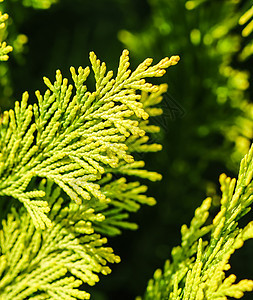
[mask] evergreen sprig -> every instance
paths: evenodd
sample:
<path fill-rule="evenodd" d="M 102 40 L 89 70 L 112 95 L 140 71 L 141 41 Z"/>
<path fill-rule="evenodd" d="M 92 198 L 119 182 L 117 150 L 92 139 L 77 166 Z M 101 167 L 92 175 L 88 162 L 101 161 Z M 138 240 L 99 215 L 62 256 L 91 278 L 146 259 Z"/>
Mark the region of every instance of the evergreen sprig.
<path fill-rule="evenodd" d="M 156 180 L 162 178 L 158 173 L 143 170 L 144 162 L 134 160 L 134 152 L 156 151 L 161 149 L 160 145 L 148 143 L 146 132 L 156 132 L 159 128 L 148 123 L 148 117 L 160 114 L 162 110 L 152 106 L 160 102 L 167 86 L 163 84 L 158 86 L 145 82 L 144 77 L 162 76 L 166 68 L 177 63 L 178 57 L 166 58 L 151 67 L 152 59 L 146 59 L 132 74 L 129 68 L 128 50 L 124 50 L 121 57 L 117 74 L 114 80 L 112 71 L 106 72 L 105 63 L 101 63 L 92 51 L 90 58 L 95 77 L 96 85 L 96 92 L 88 92 L 85 82 L 90 72 L 89 68 L 71 69 L 74 88 L 57 70 L 55 83 L 51 83 L 47 77 L 43 79 L 48 88 L 43 96 L 37 91 L 38 104 L 28 105 L 28 93 L 24 92 L 21 103 L 15 102 L 15 109 L 2 114 L 0 128 L 0 195 L 18 199 L 24 205 L 17 209 L 13 207 L 6 220 L 2 220 L 2 229 L 0 233 L 0 299 L 89 299 L 90 295 L 79 286 L 85 284 L 94 285 L 99 279 L 99 274 L 107 275 L 111 271 L 107 264 L 121 261 L 111 248 L 106 246 L 107 239 L 99 234 L 111 236 L 119 234 L 121 228 L 135 229 L 137 225 L 127 221 L 128 212 L 137 211 L 142 203 L 151 205 L 155 204 L 155 198 L 145 196 L 147 187 L 137 182 L 129 182 L 122 175 L 131 175 Z"/>
<path fill-rule="evenodd" d="M 229 178 L 224 173 L 220 177 L 222 196 L 220 210 L 210 225 L 209 212 L 212 199 L 208 197 L 196 211 L 189 228 L 184 224 L 181 229 L 182 237 L 181 246 L 175 247 L 172 251 L 172 262 L 166 261 L 163 273 L 159 268 L 155 273 L 153 279 L 149 281 L 146 293 L 143 299 L 152 299 L 191 300 L 214 299 L 225 300 L 229 297 L 240 298 L 244 295 L 244 292 L 253 290 L 253 281 L 245 279 L 236 283 L 236 277 L 233 273 L 226 278 L 226 271 L 230 269 L 229 261 L 233 253 L 238 249 L 242 247 L 245 241 L 253 237 L 253 221 L 249 222 L 243 229 L 238 226 L 238 221 L 251 210 L 250 206 L 253 201 L 253 145 L 249 152 L 242 160 L 239 173 L 238 180 Z"/>
<path fill-rule="evenodd" d="M 84 283 L 94 285 L 99 279 L 99 273 L 106 275 L 110 273 L 110 268 L 105 264 L 109 263 L 119 262 L 120 258 L 114 254 L 112 248 L 104 246 L 107 240 L 94 232 L 93 226 L 93 222 L 102 222 L 104 218 L 103 214 L 95 213 L 94 209 L 88 208 L 84 205 L 80 205 L 73 203 L 64 207 L 64 200 L 60 196 L 61 190 L 50 182 L 43 179 L 39 186 L 40 190 L 45 192 L 45 198 L 48 203 L 51 210 L 49 214 L 52 224 L 51 229 L 40 230 L 36 229 L 31 218 L 22 207 L 18 212 L 13 208 L 6 221 L 3 221 L 3 228 L 0 232 L 0 243 L 1 247 L 0 266 L 0 300 L 17 299 L 21 300 L 26 299 L 60 299 L 64 300 L 81 299 L 89 299 L 90 295 L 79 288 Z"/>
<path fill-rule="evenodd" d="M 22 202 L 31 216 L 36 228 L 51 227 L 51 222 L 47 215 L 49 208 L 47 201 L 43 199 L 45 195 L 44 191 L 29 188 L 29 184 L 34 177 L 47 178 L 60 186 L 69 197 L 78 204 L 85 203 L 89 206 L 94 207 L 93 198 L 103 205 L 111 201 L 104 190 L 96 181 L 106 178 L 106 175 L 117 173 L 129 175 L 135 175 L 155 180 L 159 179 L 161 175 L 139 169 L 145 164 L 141 161 L 135 161 L 130 152 L 141 148 L 136 146 L 137 138 L 145 137 L 145 131 L 139 125 L 142 119 L 147 120 L 149 115 L 144 108 L 138 90 L 157 95 L 164 91 L 164 84 L 160 87 L 146 82 L 144 77 L 158 77 L 163 75 L 166 68 L 177 63 L 178 57 L 165 58 L 155 65 L 151 67 L 152 59 L 146 59 L 132 74 L 129 68 L 129 60 L 128 51 L 124 50 L 121 57 L 117 74 L 114 80 L 112 71 L 106 72 L 106 65 L 98 60 L 92 51 L 90 58 L 96 81 L 96 91 L 88 92 L 85 82 L 90 72 L 89 67 L 83 68 L 79 67 L 78 72 L 71 66 L 71 71 L 74 87 L 57 70 L 55 83 L 51 83 L 47 77 L 43 79 L 48 88 L 43 96 L 37 91 L 38 104 L 28 105 L 28 92 L 24 93 L 20 104 L 16 101 L 15 109 L 3 114 L 0 126 L 0 147 L 1 151 L 0 164 L 0 195 L 13 197 Z M 160 146 L 147 146 L 145 150 L 159 150 Z M 132 144 L 132 151 L 128 150 Z"/>
<path fill-rule="evenodd" d="M 7 21 L 9 16 L 8 15 L 7 13 L 2 13 L 2 11 L 0 11 L 0 61 L 4 61 L 8 60 L 9 56 L 8 57 L 9 52 L 11 52 L 13 48 L 4 41 L 3 41 L 5 26 L 6 28 L 6 21 Z M 5 0 L 0 0 L 0 2 L 3 2 Z"/>

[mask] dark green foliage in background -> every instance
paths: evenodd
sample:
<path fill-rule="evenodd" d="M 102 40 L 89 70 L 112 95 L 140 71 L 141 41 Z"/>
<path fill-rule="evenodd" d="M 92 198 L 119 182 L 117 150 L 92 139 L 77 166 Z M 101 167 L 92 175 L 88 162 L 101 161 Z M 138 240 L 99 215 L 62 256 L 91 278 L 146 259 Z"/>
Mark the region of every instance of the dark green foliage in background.
<path fill-rule="evenodd" d="M 170 93 L 166 95 L 163 103 L 164 115 L 154 122 L 162 128 L 161 134 L 152 136 L 152 141 L 163 143 L 164 149 L 161 153 L 144 156 L 149 169 L 155 170 L 163 174 L 163 182 L 151 184 L 151 194 L 156 197 L 158 204 L 153 208 L 147 207 L 131 219 L 137 220 L 141 228 L 136 232 L 125 232 L 113 242 L 114 251 L 122 256 L 122 264 L 113 267 L 113 272 L 110 278 L 103 278 L 92 293 L 95 300 L 132 299 L 139 294 L 143 294 L 148 280 L 157 266 L 162 266 L 164 261 L 169 255 L 171 248 L 179 243 L 179 231 L 182 224 L 190 221 L 194 211 L 206 194 L 213 196 L 219 201 L 219 191 L 218 176 L 222 171 L 234 177 L 238 169 L 240 160 L 247 151 L 253 136 L 252 129 L 252 107 L 245 104 L 243 100 L 252 101 L 252 57 L 243 57 L 242 52 L 250 37 L 242 38 L 241 32 L 243 28 L 238 25 L 238 20 L 242 13 L 250 7 L 250 1 L 229 1 L 141 0 L 137 1 L 123 0 L 92 1 L 76 0 L 62 0 L 47 10 L 40 10 L 22 5 L 21 1 L 6 1 L 5 8 L 13 20 L 8 27 L 10 43 L 16 41 L 17 46 L 9 61 L 8 83 L 0 87 L 0 105 L 3 110 L 14 106 L 8 99 L 18 100 L 26 89 L 31 93 L 37 89 L 43 90 L 42 76 L 53 77 L 56 69 L 60 69 L 66 74 L 70 66 L 87 66 L 89 51 L 94 50 L 100 58 L 107 61 L 108 69 L 116 69 L 118 63 L 115 59 L 123 48 L 129 48 L 134 66 L 147 57 L 154 57 L 157 62 L 162 57 L 177 54 L 182 58 L 180 64 L 171 70 L 166 78 Z M 245 278 L 252 278 L 252 263 L 244 264 L 249 260 L 252 242 L 248 242 L 244 249 L 239 251 L 232 263 Z M 171 115 L 171 105 L 176 108 L 175 115 Z"/>

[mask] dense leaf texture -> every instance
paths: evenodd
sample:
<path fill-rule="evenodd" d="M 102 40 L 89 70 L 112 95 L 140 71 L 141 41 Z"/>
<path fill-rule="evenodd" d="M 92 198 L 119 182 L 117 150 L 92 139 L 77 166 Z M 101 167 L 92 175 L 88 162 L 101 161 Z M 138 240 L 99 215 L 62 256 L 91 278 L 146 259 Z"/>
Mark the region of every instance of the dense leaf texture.
<path fill-rule="evenodd" d="M 253 280 L 242 280 L 235 284 L 236 276 L 232 274 L 227 277 L 225 272 L 230 269 L 229 260 L 236 249 L 242 247 L 245 241 L 253 237 L 253 221 L 249 222 L 244 228 L 239 228 L 237 221 L 250 211 L 250 206 L 253 201 L 253 146 L 242 161 L 237 182 L 223 174 L 220 177 L 222 196 L 220 210 L 213 220 L 211 224 L 209 219 L 209 209 L 211 205 L 211 198 L 207 198 L 196 211 L 189 228 L 184 224 L 181 229 L 182 237 L 182 242 L 180 246 L 176 247 L 172 250 L 172 262 L 167 261 L 164 268 L 164 272 L 157 270 L 154 275 L 154 279 L 150 280 L 144 299 L 162 299 L 185 300 L 196 299 L 194 300 L 214 299 L 225 300 L 229 297 L 240 298 L 244 295 L 244 291 L 253 291 Z"/>
<path fill-rule="evenodd" d="M 74 85 L 68 84 L 68 79 L 63 79 L 60 71 L 56 71 L 56 81 L 52 84 L 47 78 L 43 78 L 48 89 L 43 96 L 37 91 L 38 104 L 28 105 L 28 93 L 24 93 L 21 103 L 16 102 L 15 109 L 3 113 L 0 126 L 0 193 L 3 202 L 14 197 L 24 205 L 18 209 L 12 208 L 6 220 L 2 221 L 3 228 L 0 232 L 0 299 L 89 299 L 90 295 L 79 287 L 85 283 L 93 286 L 99 279 L 98 275 L 111 273 L 107 263 L 119 262 L 119 257 L 114 254 L 112 249 L 104 245 L 108 240 L 99 234 L 110 236 L 119 234 L 121 228 L 135 229 L 137 225 L 127 221 L 128 213 L 137 211 L 142 203 L 153 205 L 156 200 L 145 195 L 147 187 L 137 182 L 129 182 L 124 176 L 136 176 L 158 181 L 161 177 L 158 173 L 144 170 L 144 162 L 135 160 L 134 153 L 161 150 L 161 145 L 149 143 L 147 133 L 156 132 L 160 128 L 148 124 L 148 117 L 160 114 L 162 110 L 152 106 L 160 102 L 167 86 L 163 84 L 158 86 L 146 82 L 144 77 L 158 77 L 163 75 L 166 68 L 177 63 L 178 57 L 166 58 L 151 67 L 152 59 L 146 59 L 133 73 L 129 69 L 128 50 L 122 52 L 117 74 L 115 79 L 112 71 L 106 72 L 106 66 L 97 59 L 94 53 L 89 54 L 95 77 L 95 92 L 88 92 L 85 82 L 90 72 L 89 67 L 76 70 L 72 67 L 71 72 Z"/>

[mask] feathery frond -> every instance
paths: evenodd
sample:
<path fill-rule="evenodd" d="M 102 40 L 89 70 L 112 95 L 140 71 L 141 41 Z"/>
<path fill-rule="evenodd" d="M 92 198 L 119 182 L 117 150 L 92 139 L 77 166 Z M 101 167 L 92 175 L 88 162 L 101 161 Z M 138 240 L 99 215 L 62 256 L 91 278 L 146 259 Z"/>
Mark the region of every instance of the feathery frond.
<path fill-rule="evenodd" d="M 151 66 L 152 59 L 146 59 L 132 74 L 129 68 L 129 60 L 128 51 L 124 50 L 121 57 L 117 74 L 114 80 L 112 71 L 106 72 L 106 65 L 98 60 L 93 52 L 89 55 L 96 82 L 96 88 L 94 92 L 88 92 L 85 82 L 90 72 L 89 67 L 83 68 L 79 67 L 78 72 L 71 66 L 71 71 L 74 87 L 70 84 L 66 78 L 63 79 L 60 71 L 56 71 L 56 80 L 52 84 L 48 78 L 43 79 L 48 88 L 43 96 L 39 91 L 36 92 L 38 104 L 28 105 L 28 92 L 24 93 L 20 104 L 16 102 L 15 109 L 3 114 L 0 126 L 0 147 L 1 151 L 0 164 L 0 195 L 7 195 L 15 198 L 22 202 L 31 216 L 36 227 L 43 229 L 51 226 L 51 222 L 47 215 L 49 211 L 48 203 L 43 198 L 45 194 L 42 190 L 29 190 L 29 184 L 34 177 L 46 178 L 54 182 L 76 203 L 94 206 L 92 199 L 102 204 L 106 204 L 111 200 L 97 182 L 105 177 L 107 173 L 132 175 L 155 180 L 159 179 L 161 175 L 139 169 L 145 164 L 141 161 L 135 161 L 128 148 L 127 139 L 133 138 L 128 144 L 133 146 L 131 152 L 138 148 L 133 142 L 137 139 L 145 136 L 145 132 L 140 125 L 141 120 L 147 120 L 149 115 L 144 108 L 138 90 L 148 93 L 161 93 L 165 90 L 164 86 L 160 87 L 146 82 L 144 77 L 159 77 L 164 74 L 166 68 L 177 63 L 179 58 L 175 56 L 161 60 L 158 64 Z"/>
<path fill-rule="evenodd" d="M 44 178 L 39 187 L 45 194 L 45 199 L 51 209 L 49 216 L 51 220 L 51 229 L 40 230 L 36 229 L 31 218 L 26 212 L 24 208 L 18 210 L 12 209 L 12 213 L 9 214 L 7 220 L 3 222 L 3 228 L 0 233 L 0 299 L 8 300 L 15 299 L 23 300 L 28 298 L 31 299 L 60 299 L 64 300 L 69 299 L 89 299 L 90 295 L 79 288 L 83 284 L 94 285 L 99 279 L 98 274 L 108 275 L 111 271 L 107 264 L 112 263 L 119 262 L 120 258 L 113 253 L 110 247 L 105 246 L 107 240 L 94 232 L 93 225 L 94 222 L 101 222 L 105 219 L 103 215 L 95 213 L 94 209 L 88 208 L 84 205 L 78 205 L 73 202 L 66 206 L 64 204 L 64 200 L 60 196 L 61 191 L 59 187 L 54 186 L 52 182 L 46 182 Z"/>
<path fill-rule="evenodd" d="M 232 254 L 238 249 L 242 247 L 245 241 L 253 237 L 253 223 L 249 222 L 244 228 L 239 228 L 238 221 L 246 214 L 250 211 L 250 206 L 253 201 L 253 145 L 249 152 L 242 160 L 239 173 L 238 180 L 229 178 L 224 173 L 220 177 L 221 189 L 222 193 L 221 206 L 220 210 L 213 220 L 211 224 L 208 224 L 209 213 L 209 209 L 211 205 L 211 198 L 207 198 L 196 211 L 189 228 L 184 224 L 181 229 L 182 237 L 181 245 L 172 250 L 172 262 L 166 261 L 164 271 L 157 270 L 154 275 L 154 279 L 150 280 L 144 299 L 155 299 L 186 300 L 195 299 L 193 300 L 214 299 L 225 300 L 229 297 L 240 298 L 244 295 L 244 292 L 253 290 L 253 280 L 242 280 L 236 283 L 236 276 L 233 274 L 226 277 L 226 271 L 230 269 L 229 261 Z"/>

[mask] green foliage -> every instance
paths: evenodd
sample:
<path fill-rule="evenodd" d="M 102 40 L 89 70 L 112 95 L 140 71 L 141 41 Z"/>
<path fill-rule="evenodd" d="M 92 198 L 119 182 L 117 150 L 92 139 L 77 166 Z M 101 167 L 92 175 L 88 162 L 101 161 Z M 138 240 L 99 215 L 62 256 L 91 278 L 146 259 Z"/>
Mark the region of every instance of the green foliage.
<path fill-rule="evenodd" d="M 209 0 L 199 1 L 171 1 L 161 0 L 155 1 L 149 0 L 151 15 L 145 28 L 141 30 L 136 29 L 132 31 L 125 30 L 119 31 L 119 38 L 139 59 L 149 53 L 160 56 L 171 52 L 179 53 L 183 58 L 181 65 L 175 71 L 175 77 L 180 78 L 179 82 L 174 81 L 176 98 L 189 114 L 184 120 L 184 130 L 176 135 L 173 142 L 177 144 L 185 143 L 196 145 L 191 147 L 183 155 L 187 156 L 186 162 L 181 162 L 180 153 L 173 153 L 173 157 L 179 164 L 171 170 L 170 179 L 182 169 L 182 176 L 187 177 L 191 187 L 196 184 L 205 187 L 208 179 L 204 180 L 207 168 L 214 160 L 235 173 L 242 156 L 247 153 L 253 134 L 252 128 L 253 120 L 253 107 L 249 100 L 248 90 L 250 85 L 249 78 L 249 69 L 244 66 L 251 53 L 243 51 L 246 41 L 245 32 L 251 33 L 252 22 L 242 28 L 240 24 L 244 24 L 251 18 L 252 8 L 244 15 L 250 3 L 243 5 L 242 1 L 213 1 Z M 194 178 L 199 177 L 195 182 L 188 171 L 192 169 L 191 161 L 200 160 Z M 222 141 L 219 146 L 206 147 L 210 136 Z M 171 125 L 176 133 L 179 129 L 178 121 Z M 204 110 L 208 118 L 201 118 Z M 184 164 L 185 168 L 180 168 L 180 164 Z M 178 18 L 182 20 L 178 25 Z"/>
<path fill-rule="evenodd" d="M 89 76 L 90 68 L 70 68 L 73 85 L 57 70 L 55 82 L 43 78 L 48 90 L 44 93 L 36 92 L 37 104 L 25 92 L 20 103 L 16 102 L 15 109 L 3 112 L 0 121 L 0 184 L 2 228 L 0 232 L 0 299 L 89 299 L 91 295 L 84 290 L 98 282 L 101 274 L 106 275 L 111 272 L 109 263 L 118 263 L 120 259 L 107 244 L 107 237 L 119 235 L 122 229 L 136 229 L 137 225 L 128 221 L 129 213 L 138 211 L 141 204 L 155 205 L 155 198 L 146 196 L 147 186 L 132 180 L 135 176 L 153 181 L 162 179 L 160 174 L 144 170 L 144 161 L 138 159 L 142 153 L 161 150 L 161 146 L 150 139 L 150 134 L 159 133 L 159 127 L 150 124 L 148 118 L 161 115 L 162 109 L 154 106 L 160 103 L 163 95 L 167 90 L 167 85 L 154 85 L 145 81 L 145 77 L 161 77 L 168 66 L 176 64 L 179 57 L 167 58 L 151 67 L 152 59 L 147 59 L 132 73 L 129 69 L 128 50 L 122 53 L 116 77 L 91 52 L 90 59 L 95 79 L 95 89 L 91 88 Z M 238 67 L 248 61 L 252 53 L 252 44 L 246 40 L 252 30 L 252 8 L 239 1 L 212 2 L 207 0 L 180 1 L 149 0 L 151 17 L 138 33 L 124 30 L 119 33 L 119 38 L 138 56 L 146 56 L 146 51 L 159 57 L 174 52 L 183 52 L 183 69 L 172 70 L 178 79 L 178 96 L 188 113 L 181 132 L 177 130 L 178 120 L 170 125 L 175 137 L 169 139 L 173 164 L 168 164 L 164 155 L 159 156 L 166 169 L 167 183 L 171 200 L 174 192 L 177 200 L 183 195 L 184 204 L 180 208 L 194 206 L 195 194 L 188 194 L 189 189 L 205 190 L 207 185 L 206 172 L 214 161 L 219 162 L 231 170 L 235 170 L 241 156 L 247 152 L 253 135 L 252 127 L 253 105 L 247 101 L 250 75 L 245 65 Z M 238 181 L 221 175 L 220 179 L 222 194 L 220 211 L 212 221 L 209 214 L 212 202 L 208 197 L 197 210 L 189 227 L 182 225 L 182 244 L 171 251 L 171 262 L 167 261 L 163 271 L 157 270 L 149 284 L 143 299 L 216 299 L 241 298 L 245 291 L 253 291 L 253 281 L 245 279 L 236 283 L 236 276 L 227 274 L 231 255 L 253 236 L 252 222 L 241 228 L 237 223 L 250 209 L 252 202 L 252 148 L 242 161 Z M 18 62 L 28 38 L 18 30 L 22 23 L 11 20 L 12 28 L 9 32 L 1 30 L 0 60 L 7 60 L 12 47 L 3 42 L 7 37 L 14 49 L 13 55 Z M 5 62 L 0 67 L 0 85 L 4 87 L 1 100 L 6 104 L 12 93 L 10 70 Z M 19 6 L 26 12 L 22 5 L 44 10 L 57 2 L 48 0 L 22 0 Z M 179 223 L 177 213 L 167 201 L 163 216 L 170 214 Z M 12 11 L 12 0 L 0 7 L 5 11 Z M 221 144 L 213 143 L 213 135 L 223 138 Z M 153 213 L 152 226 L 157 233 L 156 217 Z M 0 16 L 3 28 L 8 16 L 4 14 Z M 178 189 L 179 178 L 185 180 Z M 17 9 L 16 16 L 24 15 Z M 212 203 L 217 206 L 217 195 Z M 147 229 L 150 241 L 152 233 Z"/>
<path fill-rule="evenodd" d="M 4 13 L 4 15 L 0 10 L 0 61 L 4 61 L 8 60 L 8 53 L 12 51 L 12 47 L 8 45 L 7 44 L 5 41 L 3 41 L 5 30 L 6 25 L 6 21 L 8 18 L 8 14 Z M 3 0 L 0 1 L 1 3 Z"/>
<path fill-rule="evenodd" d="M 244 25 L 246 24 L 245 28 L 243 29 L 242 34 L 244 36 L 248 36 L 253 30 L 253 23 L 252 19 L 253 15 L 253 6 L 252 6 L 240 17 L 239 22 L 240 25 Z M 246 23 L 249 21 L 249 22 L 247 25 Z"/>
<path fill-rule="evenodd" d="M 7 1 L 1 0 L 0 3 L 0 11 L 8 11 L 12 14 L 8 23 L 9 26 L 6 26 L 6 22 L 8 18 L 8 14 L 0 14 L 0 61 L 6 61 L 8 58 L 8 53 L 13 50 L 13 58 L 18 65 L 22 65 L 25 61 L 24 54 L 27 50 L 26 45 L 27 47 L 28 38 L 26 35 L 19 31 L 20 22 L 22 19 L 27 17 L 27 7 L 31 7 L 35 10 L 41 10 L 50 8 L 54 4 L 58 2 L 57 0 L 27 0 L 19 1 L 21 5 L 16 1 L 11 0 Z M 0 64 L 0 101 L 4 108 L 11 107 L 11 101 L 10 99 L 13 93 L 13 89 L 14 89 L 12 80 L 11 71 L 8 64 Z M 5 41 L 7 38 L 11 46 L 7 45 Z M 22 11 L 17 11 L 16 7 L 20 9 Z"/>
<path fill-rule="evenodd" d="M 147 59 L 132 72 L 130 71 L 128 51 L 124 50 L 121 57 L 117 74 L 114 80 L 112 71 L 106 71 L 105 63 L 101 63 L 92 51 L 90 58 L 95 78 L 95 92 L 88 92 L 85 82 L 90 72 L 89 68 L 70 68 L 74 85 L 68 84 L 67 78 L 63 79 L 60 71 L 56 71 L 56 79 L 53 85 L 47 77 L 43 79 L 48 88 L 43 97 L 37 90 L 38 104 L 28 105 L 28 92 L 24 93 L 21 102 L 15 102 L 15 109 L 3 113 L 0 126 L 1 170 L 0 194 L 7 202 L 9 196 L 18 200 L 25 206 L 20 209 L 13 208 L 6 221 L 2 221 L 3 228 L 0 232 L 1 266 L 0 283 L 1 299 L 89 299 L 91 295 L 77 288 L 84 283 L 94 285 L 99 279 L 97 274 L 101 273 L 105 275 L 111 272 L 106 262 L 119 262 L 119 257 L 114 255 L 111 248 L 102 246 L 108 241 L 97 233 L 115 235 L 120 233 L 120 228 L 136 229 L 136 225 L 125 221 L 128 216 L 127 212 L 137 211 L 142 203 L 153 205 L 156 200 L 143 194 L 148 189 L 138 182 L 129 182 L 121 175 L 134 176 L 156 180 L 162 178 L 159 174 L 141 169 L 144 165 L 144 161 L 136 161 L 133 156 L 134 152 L 145 152 L 161 150 L 161 146 L 156 144 L 147 144 L 148 138 L 145 132 L 154 132 L 160 128 L 148 124 L 148 116 L 160 114 L 161 110 L 151 107 L 161 101 L 161 95 L 168 87 L 163 84 L 159 86 L 147 83 L 144 78 L 163 76 L 166 68 L 177 63 L 180 58 L 176 56 L 164 59 L 152 67 L 152 59 Z M 64 201 L 60 195 L 61 191 L 70 198 L 73 202 Z M 35 178 L 44 178 L 38 187 Z"/>
<path fill-rule="evenodd" d="M 252 21 L 253 13 L 253 8 L 252 6 L 240 17 L 239 22 L 240 25 L 244 26 L 243 30 L 242 31 L 242 36 L 246 38 L 247 37 L 249 37 L 253 30 L 253 19 Z M 253 53 L 253 44 L 252 40 L 249 40 L 244 46 L 240 54 L 240 59 L 243 61 L 247 60 Z"/>
<path fill-rule="evenodd" d="M 51 7 L 51 5 L 52 5 L 58 2 L 58 0 L 23 0 L 24 7 L 25 6 L 30 6 L 35 8 L 36 9 L 47 9 Z"/>
<path fill-rule="evenodd" d="M 120 261 L 119 257 L 113 254 L 112 249 L 103 245 L 108 241 L 99 235 L 94 233 L 93 222 L 103 222 L 104 215 L 94 213 L 94 209 L 89 208 L 84 205 L 79 205 L 72 203 L 68 206 L 63 205 L 64 200 L 60 196 L 60 188 L 53 186 L 53 182 L 46 182 L 45 178 L 41 183 L 39 187 L 45 194 L 44 200 L 48 202 L 51 209 L 49 216 L 51 223 L 51 228 L 44 230 L 36 230 L 31 218 L 24 209 L 16 210 L 13 208 L 6 221 L 3 221 L 3 228 L 0 234 L 1 252 L 0 260 L 1 264 L 0 299 L 89 299 L 91 295 L 79 289 L 83 282 L 93 286 L 99 279 L 98 274 L 100 273 L 105 275 L 111 272 L 110 268 L 106 264 Z"/>
<path fill-rule="evenodd" d="M 155 164 L 160 169 L 164 179 L 161 183 L 159 190 L 154 192 L 158 200 L 158 205 L 154 209 L 153 221 L 158 227 L 149 226 L 148 216 L 144 222 L 148 233 L 142 239 L 150 250 L 142 260 L 143 276 L 152 270 L 149 264 L 153 264 L 153 268 L 167 258 L 171 248 L 178 242 L 177 237 L 178 225 L 190 220 L 194 210 L 200 204 L 199 200 L 206 195 L 214 197 L 213 205 L 219 205 L 220 197 L 218 191 L 218 174 L 223 171 L 235 178 L 242 157 L 248 152 L 253 136 L 252 75 L 252 32 L 247 36 L 243 35 L 244 30 L 251 21 L 249 18 L 243 25 L 241 17 L 252 5 L 251 1 L 176 0 L 172 1 L 160 0 L 148 0 L 149 16 L 145 21 L 143 26 L 127 27 L 119 32 L 119 38 L 137 60 L 148 55 L 160 57 L 168 53 L 178 53 L 181 58 L 180 64 L 168 74 L 167 81 L 171 87 L 171 96 L 161 105 L 166 108 L 166 101 L 170 104 L 170 98 L 179 103 L 186 113 L 182 118 L 179 113 L 174 120 L 165 115 L 161 120 L 163 131 L 162 141 L 165 151 L 159 156 L 154 156 Z M 236 257 L 237 267 L 241 272 L 241 277 L 246 272 L 251 274 L 252 264 L 250 257 L 250 252 L 246 246 L 243 254 Z M 248 261 L 247 267 L 243 268 L 244 260 Z M 146 267 L 145 261 L 151 261 Z M 165 235 L 170 238 L 164 239 Z"/>
<path fill-rule="evenodd" d="M 226 277 L 226 273 L 230 268 L 229 261 L 233 253 L 238 249 L 242 247 L 245 241 L 253 237 L 253 222 L 251 221 L 243 228 L 239 227 L 238 222 L 242 217 L 250 211 L 253 200 L 253 145 L 249 152 L 242 160 L 239 173 L 238 180 L 229 178 L 224 173 L 220 177 L 222 196 L 220 210 L 210 223 L 209 212 L 212 201 L 210 197 L 203 201 L 202 205 L 195 211 L 195 215 L 192 220 L 189 228 L 184 224 L 181 229 L 182 239 L 181 245 L 173 249 L 171 253 L 172 258 L 172 262 L 166 261 L 163 273 L 159 268 L 154 275 L 154 279 L 150 280 L 146 293 L 143 299 L 157 299 L 189 300 L 216 299 L 225 300 L 229 297 L 240 298 L 244 295 L 244 292 L 253 290 L 253 281 L 245 279 L 235 283 L 236 277 L 233 273 Z"/>
<path fill-rule="evenodd" d="M 20 61 L 21 54 L 24 50 L 24 46 L 28 41 L 27 37 L 23 34 L 19 33 L 16 27 L 16 20 L 13 20 L 12 17 L 7 14 L 3 14 L 3 16 L 1 12 L 0 17 L 0 99 L 1 105 L 10 105 L 11 101 L 11 97 L 13 92 L 13 89 L 11 77 L 11 71 L 9 67 L 9 64 L 1 63 L 1 61 L 5 61 L 9 59 L 8 53 L 13 50 L 12 57 L 14 57 L 16 61 Z M 11 6 L 11 1 L 6 1 L 2 0 L 0 3 L 0 11 L 2 12 L 9 11 L 13 14 L 13 9 Z M 6 44 L 5 40 L 9 40 L 7 41 L 12 45 L 10 46 Z M 5 23 L 1 23 L 2 20 Z"/>
<path fill-rule="evenodd" d="M 143 137 L 146 133 L 139 125 L 139 121 L 148 119 L 148 115 L 143 108 L 143 104 L 137 101 L 142 97 L 135 90 L 141 90 L 149 93 L 158 92 L 160 87 L 145 82 L 144 77 L 158 77 L 164 74 L 164 69 L 178 62 L 178 57 L 167 58 L 150 67 L 152 60 L 147 58 L 133 73 L 128 69 L 129 63 L 128 51 L 123 51 L 115 80 L 112 71 L 106 72 L 105 64 L 100 62 L 92 52 L 90 58 L 96 81 L 96 91 L 88 92 L 85 82 L 90 72 L 89 68 L 78 68 L 78 74 L 72 66 L 71 70 L 76 92 L 72 92 L 73 86 L 68 84 L 68 79 L 63 79 L 59 70 L 56 74 L 56 80 L 53 85 L 47 78 L 43 79 L 48 88 L 43 97 L 37 90 L 38 104 L 27 106 L 28 98 L 28 93 L 24 93 L 20 104 L 16 102 L 15 109 L 3 114 L 0 130 L 1 166 L 0 195 L 14 197 L 24 204 L 37 228 L 43 229 L 47 226 L 51 226 L 51 222 L 46 215 L 49 211 L 48 203 L 43 200 L 44 192 L 40 190 L 26 190 L 33 177 L 42 177 L 53 181 L 62 188 L 69 197 L 78 204 L 84 203 L 93 206 L 92 197 L 104 205 L 109 201 L 106 188 L 111 186 L 107 184 L 102 193 L 99 185 L 95 183 L 103 177 L 115 173 L 138 176 L 155 180 L 161 177 L 155 173 L 139 170 L 143 166 L 143 162 L 135 162 L 125 142 L 128 137 L 127 143 L 132 146 L 133 152 L 142 146 L 136 145 L 138 137 Z M 142 138 L 137 144 L 144 143 Z M 146 146 L 147 150 L 155 146 Z"/>

